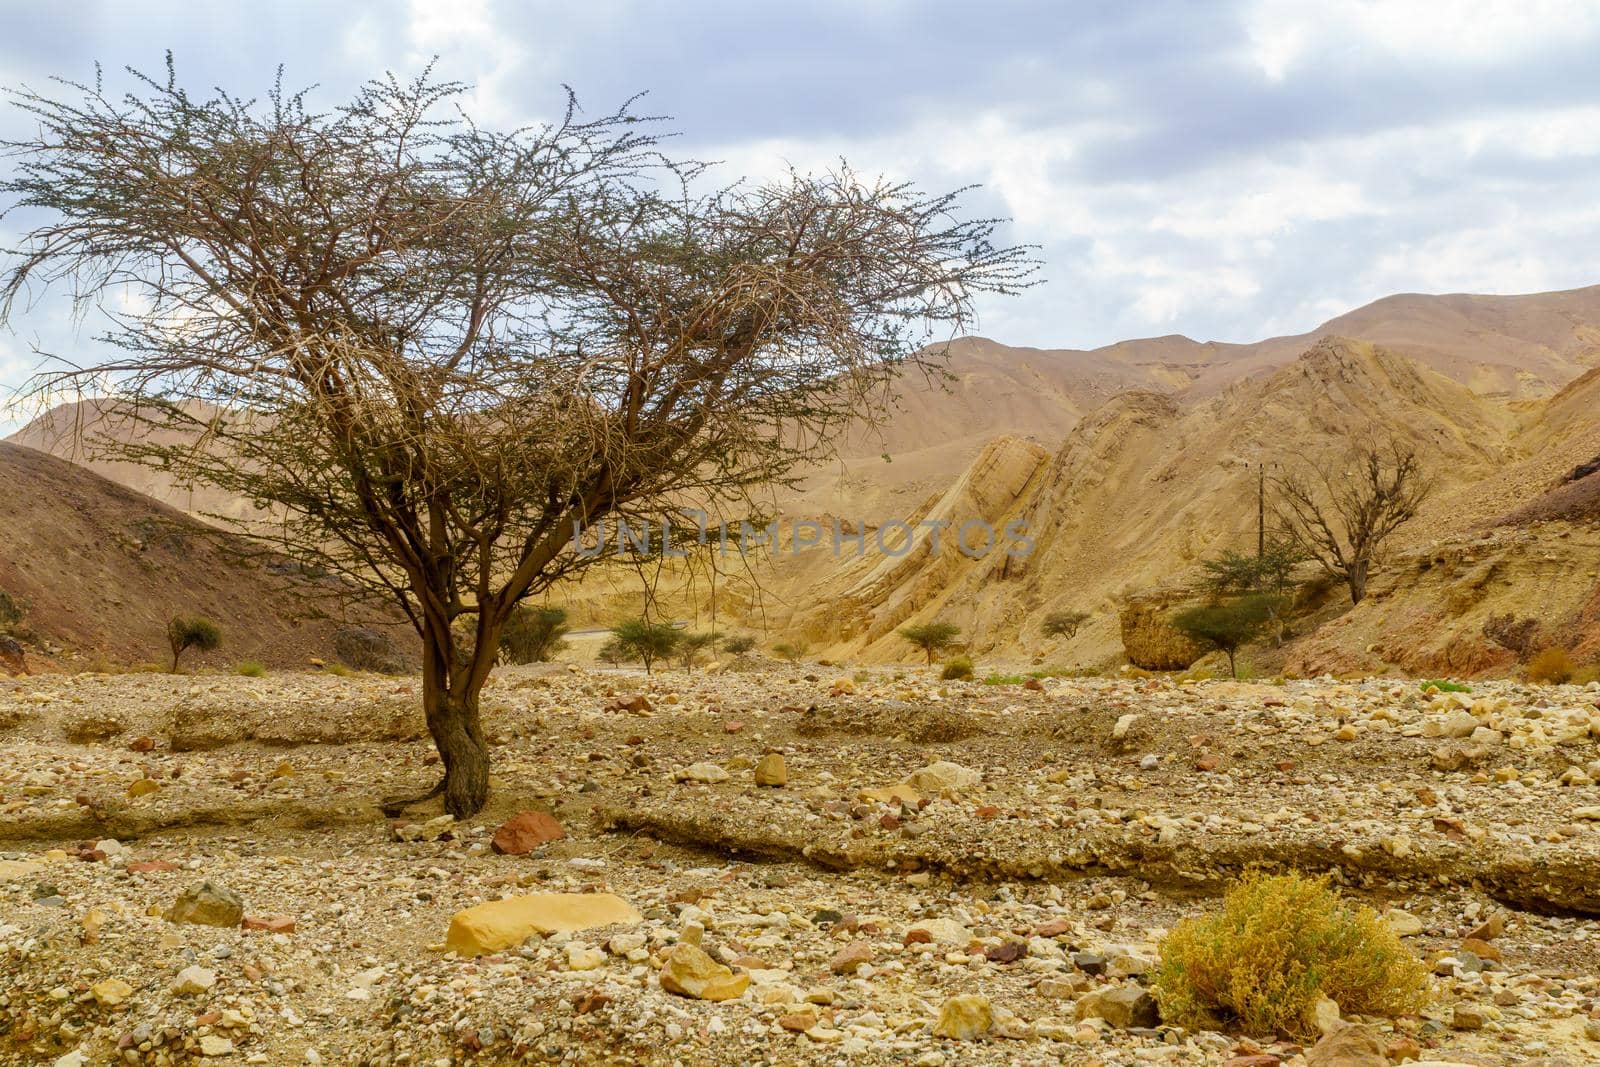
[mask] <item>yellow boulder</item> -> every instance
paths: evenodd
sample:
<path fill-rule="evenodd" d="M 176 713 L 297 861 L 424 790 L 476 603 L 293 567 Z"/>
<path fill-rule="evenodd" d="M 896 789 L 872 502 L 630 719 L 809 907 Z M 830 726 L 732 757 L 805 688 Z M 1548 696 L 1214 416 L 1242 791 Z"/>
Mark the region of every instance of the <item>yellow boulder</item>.
<path fill-rule="evenodd" d="M 451 920 L 445 947 L 463 957 L 489 954 L 519 945 L 531 935 L 578 931 L 610 925 L 640 923 L 641 914 L 624 900 L 613 894 L 548 893 L 521 896 L 488 902 L 456 913 Z"/>
<path fill-rule="evenodd" d="M 715 961 L 701 949 L 692 944 L 680 943 L 667 956 L 660 974 L 660 986 L 667 992 L 709 1001 L 721 1001 L 734 999 L 742 995 L 751 982 L 749 973 L 736 974 L 728 967 Z"/>

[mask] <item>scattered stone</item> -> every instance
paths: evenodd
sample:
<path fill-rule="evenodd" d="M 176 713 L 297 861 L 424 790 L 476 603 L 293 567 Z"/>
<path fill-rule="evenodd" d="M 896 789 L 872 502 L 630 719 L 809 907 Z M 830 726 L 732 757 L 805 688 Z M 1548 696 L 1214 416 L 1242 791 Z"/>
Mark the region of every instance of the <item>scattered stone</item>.
<path fill-rule="evenodd" d="M 1159 1024 L 1159 1009 L 1155 999 L 1144 987 L 1126 986 L 1092 992 L 1079 1000 L 1075 1010 L 1075 1020 L 1081 1021 L 1098 1017 L 1117 1029 L 1150 1028 Z"/>
<path fill-rule="evenodd" d="M 159 782 L 149 778 L 142 778 L 132 783 L 127 790 L 128 798 L 138 798 L 158 792 L 161 787 Z"/>
<path fill-rule="evenodd" d="M 549 893 L 521 896 L 492 901 L 458 912 L 452 918 L 445 945 L 446 949 L 464 957 L 479 956 L 517 946 L 536 933 L 575 932 L 603 926 L 640 923 L 643 917 L 629 904 L 614 894 Z"/>
<path fill-rule="evenodd" d="M 923 793 L 936 796 L 957 796 L 971 791 L 981 783 L 981 773 L 950 761 L 939 761 L 917 770 L 906 780 L 906 784 Z"/>
<path fill-rule="evenodd" d="M 729 771 L 720 766 L 707 762 L 699 762 L 679 770 L 673 775 L 676 781 L 689 781 L 708 784 L 713 784 L 727 781 L 730 777 Z"/>
<path fill-rule="evenodd" d="M 1359 1025 L 1346 1025 L 1323 1037 L 1307 1054 L 1306 1067 L 1388 1067 L 1384 1046 L 1375 1033 L 1367 1027 Z"/>
<path fill-rule="evenodd" d="M 769 753 L 758 762 L 754 772 L 756 785 L 764 787 L 781 787 L 786 786 L 788 779 L 785 757 L 779 753 Z"/>
<path fill-rule="evenodd" d="M 861 965 L 871 963 L 874 955 L 871 943 L 857 939 L 841 949 L 830 959 L 829 970 L 838 975 L 854 975 Z"/>
<path fill-rule="evenodd" d="M 954 1040 L 972 1040 L 986 1033 L 993 1027 L 995 1020 L 994 1012 L 989 998 L 980 995 L 968 994 L 949 998 L 941 1006 L 931 1032 L 936 1036 Z"/>
<path fill-rule="evenodd" d="M 134 991 L 132 986 L 124 980 L 114 978 L 101 981 L 91 987 L 91 994 L 98 1005 L 105 1008 L 115 1007 L 123 1003 Z"/>
<path fill-rule="evenodd" d="M 182 995 L 198 995 L 209 991 L 216 984 L 216 973 L 198 965 L 191 965 L 178 972 L 172 986 L 173 992 Z"/>
<path fill-rule="evenodd" d="M 735 974 L 730 968 L 715 961 L 696 945 L 679 943 L 666 957 L 660 975 L 660 986 L 667 992 L 702 1000 L 719 1001 L 735 999 L 744 993 L 751 981 L 749 973 Z"/>
<path fill-rule="evenodd" d="M 528 811 L 514 816 L 498 827 L 491 840 L 491 847 L 495 853 L 506 855 L 524 855 L 545 844 L 565 837 L 565 831 L 559 821 L 546 812 Z"/>
<path fill-rule="evenodd" d="M 219 927 L 238 927 L 244 916 L 244 903 L 237 894 L 208 880 L 184 891 L 166 912 L 164 917 L 168 922 L 205 925 Z"/>
<path fill-rule="evenodd" d="M 1424 925 L 1420 919 L 1408 912 L 1401 909 L 1391 908 L 1383 914 L 1383 920 L 1398 937 L 1413 937 L 1423 933 Z"/>

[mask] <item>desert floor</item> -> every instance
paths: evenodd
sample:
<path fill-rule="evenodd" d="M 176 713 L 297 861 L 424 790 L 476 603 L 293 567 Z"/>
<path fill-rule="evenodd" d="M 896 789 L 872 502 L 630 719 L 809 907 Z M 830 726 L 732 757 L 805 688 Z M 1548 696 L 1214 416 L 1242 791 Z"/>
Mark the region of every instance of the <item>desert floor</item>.
<path fill-rule="evenodd" d="M 923 670 L 854 672 L 804 665 L 702 673 L 513 668 L 498 673 L 484 699 L 496 777 L 490 809 L 459 825 L 422 805 L 405 821 L 384 819 L 375 799 L 428 787 L 438 770 L 416 713 L 417 682 L 377 676 L 47 675 L 0 684 L 0 1063 L 517 1063 L 1186 1064 L 1305 1060 L 1288 1040 L 1149 1025 L 1141 985 L 1166 930 L 1211 906 L 1228 878 L 1253 865 L 1327 872 L 1346 893 L 1384 912 L 1435 975 L 1435 1001 L 1420 1017 L 1368 1021 L 1395 1056 L 1480 1064 L 1600 1063 L 1600 688 L 1487 683 L 1450 695 L 1393 680 L 1175 684 L 1161 679 L 1045 679 L 1039 687 L 934 682 Z M 466 960 L 442 949 L 453 913 L 506 895 L 602 891 L 624 897 L 642 921 L 531 940 L 501 953 Z M 710 1002 L 663 991 L 660 961 L 684 937 L 751 980 L 737 999 Z M 242 897 L 246 922 L 224 928 L 164 919 L 182 892 L 208 881 Z M 489 847 L 497 826 L 522 811 L 552 812 L 567 836 L 511 856 Z M 931 1032 L 946 1000 L 969 993 L 988 999 L 988 1030 L 960 1041 Z M 755 765 L 773 751 L 784 755 L 786 785 L 757 786 Z"/>

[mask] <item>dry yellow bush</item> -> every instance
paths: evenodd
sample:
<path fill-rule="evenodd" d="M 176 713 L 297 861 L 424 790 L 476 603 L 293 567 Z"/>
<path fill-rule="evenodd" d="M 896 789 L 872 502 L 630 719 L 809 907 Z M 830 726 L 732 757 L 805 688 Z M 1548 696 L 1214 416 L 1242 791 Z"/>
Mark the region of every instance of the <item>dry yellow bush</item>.
<path fill-rule="evenodd" d="M 1549 647 L 1540 652 L 1529 661 L 1526 671 L 1529 681 L 1545 684 L 1563 684 L 1571 680 L 1574 674 L 1574 667 L 1565 649 L 1558 647 Z"/>
<path fill-rule="evenodd" d="M 1164 941 L 1155 987 L 1164 1020 L 1192 1028 L 1239 1029 L 1254 1035 L 1287 1035 L 1301 1040 L 1317 1035 L 1312 1011 L 1321 996 L 1331 997 L 1345 1012 L 1389 1016 L 1417 1012 L 1427 1000 L 1427 976 L 1423 965 L 1369 907 L 1346 905 L 1323 878 L 1250 873 L 1228 890 L 1220 912 L 1180 923 Z"/>

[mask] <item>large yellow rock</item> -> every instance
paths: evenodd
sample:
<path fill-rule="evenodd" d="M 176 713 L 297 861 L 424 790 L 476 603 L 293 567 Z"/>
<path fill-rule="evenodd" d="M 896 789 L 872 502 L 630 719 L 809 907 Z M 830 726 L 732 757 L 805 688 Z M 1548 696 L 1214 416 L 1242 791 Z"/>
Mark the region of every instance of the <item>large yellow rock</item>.
<path fill-rule="evenodd" d="M 935 1036 L 958 1040 L 971 1040 L 989 1031 L 994 1023 L 993 1009 L 989 1000 L 981 995 L 962 995 L 950 998 L 942 1005 L 932 1031 Z"/>
<path fill-rule="evenodd" d="M 488 902 L 456 913 L 452 918 L 445 947 L 463 957 L 493 953 L 519 945 L 531 935 L 578 931 L 610 925 L 640 923 L 643 916 L 622 898 L 612 894 L 549 893 L 522 896 Z"/>
<path fill-rule="evenodd" d="M 0 860 L 0 883 L 14 881 L 20 881 L 43 871 L 43 865 L 37 862 L 21 860 Z"/>
<path fill-rule="evenodd" d="M 666 958 L 660 976 L 661 987 L 668 992 L 703 1000 L 720 1001 L 734 999 L 741 996 L 752 980 L 748 973 L 734 974 L 730 968 L 715 961 L 702 950 L 693 944 L 679 943 Z"/>

